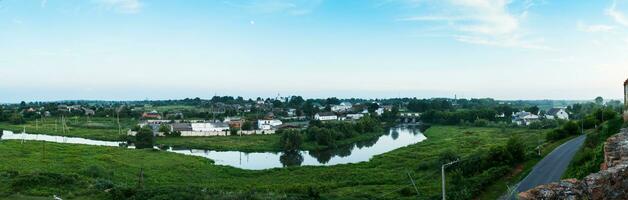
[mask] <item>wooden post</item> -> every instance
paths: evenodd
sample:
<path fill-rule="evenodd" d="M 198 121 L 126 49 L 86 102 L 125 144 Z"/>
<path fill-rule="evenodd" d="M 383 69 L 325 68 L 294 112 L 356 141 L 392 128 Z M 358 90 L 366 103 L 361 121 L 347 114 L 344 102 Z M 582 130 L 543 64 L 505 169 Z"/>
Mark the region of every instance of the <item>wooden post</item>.
<path fill-rule="evenodd" d="M 144 177 L 143 172 L 143 168 L 140 168 L 140 171 L 138 181 L 138 188 L 141 188 L 139 189 L 143 188 L 144 181 L 143 178 L 144 178 L 143 175 Z"/>

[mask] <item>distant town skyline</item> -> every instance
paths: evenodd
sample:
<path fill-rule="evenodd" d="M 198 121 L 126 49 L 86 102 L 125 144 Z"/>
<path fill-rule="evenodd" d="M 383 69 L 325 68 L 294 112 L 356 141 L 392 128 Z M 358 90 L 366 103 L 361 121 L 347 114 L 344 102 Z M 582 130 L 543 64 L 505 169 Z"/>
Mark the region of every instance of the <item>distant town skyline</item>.
<path fill-rule="evenodd" d="M 628 77 L 628 0 L 585 1 L 513 0 L 376 0 L 354 1 L 300 0 L 186 1 L 106 0 L 74 1 L 46 0 L 0 0 L 0 102 L 75 100 L 153 100 L 221 96 L 265 97 L 299 95 L 308 98 L 338 97 L 343 98 L 447 97 L 537 100 L 541 99 L 586 100 L 601 96 L 607 99 L 623 99 L 623 83 Z"/>

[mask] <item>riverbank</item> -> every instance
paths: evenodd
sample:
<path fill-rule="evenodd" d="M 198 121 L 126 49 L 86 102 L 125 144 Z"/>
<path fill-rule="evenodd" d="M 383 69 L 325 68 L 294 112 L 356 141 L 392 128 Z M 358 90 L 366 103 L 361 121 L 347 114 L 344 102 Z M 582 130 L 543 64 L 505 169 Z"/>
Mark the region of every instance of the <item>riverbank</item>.
<path fill-rule="evenodd" d="M 113 195 L 95 187 L 97 182 L 110 181 L 114 187 L 137 187 L 139 172 L 143 171 L 144 186 L 147 190 L 158 188 L 165 190 L 169 188 L 210 188 L 239 193 L 263 194 L 294 197 L 306 199 L 310 195 L 331 199 L 365 198 L 374 199 L 417 199 L 416 193 L 407 177 L 409 172 L 419 187 L 419 199 L 430 199 L 439 198 L 440 184 L 438 180 L 440 174 L 439 157 L 446 150 L 453 151 L 462 156 L 485 150 L 496 145 L 504 145 L 510 136 L 519 136 L 522 140 L 532 143 L 541 131 L 515 128 L 509 129 L 448 126 L 433 126 L 424 133 L 428 140 L 373 157 L 369 162 L 321 167 L 306 166 L 265 170 L 244 170 L 231 167 L 215 165 L 205 158 L 181 155 L 162 151 L 125 149 L 121 148 L 47 143 L 29 141 L 22 144 L 18 141 L 0 141 L 0 156 L 5 162 L 0 163 L 0 173 L 15 172 L 26 178 L 45 172 L 77 177 L 75 181 L 65 184 L 48 184 L 42 181 L 19 190 L 9 187 L 0 187 L 0 196 L 7 197 L 17 193 L 34 196 L 51 196 L 56 193 L 62 197 L 86 198 Z M 14 177 L 0 179 L 0 185 L 11 185 L 24 179 Z M 198 189 L 198 195 L 204 194 Z"/>
<path fill-rule="evenodd" d="M 121 119 L 120 121 L 121 135 L 119 132 L 117 122 L 112 118 L 99 118 L 73 117 L 66 119 L 66 128 L 64 131 L 60 119 L 45 118 L 35 121 L 28 121 L 24 124 L 17 125 L 4 122 L 0 123 L 0 130 L 6 130 L 18 133 L 25 132 L 33 134 L 41 134 L 72 137 L 79 137 L 87 139 L 110 141 L 120 141 L 122 136 L 126 135 L 127 130 L 137 124 L 137 120 L 131 119 Z"/>
<path fill-rule="evenodd" d="M 222 151 L 260 152 L 278 152 L 282 151 L 279 141 L 281 136 L 280 134 L 271 134 L 261 135 L 222 136 L 208 137 L 157 137 L 156 141 L 156 145 L 161 146 L 166 146 L 183 149 L 198 149 Z M 394 127 L 393 125 L 383 123 L 378 129 L 383 129 L 373 132 L 363 133 L 355 135 L 354 137 L 337 140 L 335 140 L 335 146 L 320 145 L 315 142 L 317 141 L 309 141 L 305 142 L 301 145 L 300 150 L 312 151 L 315 150 L 327 150 L 345 146 L 361 142 L 372 140 L 389 133 L 390 128 Z"/>
<path fill-rule="evenodd" d="M 166 146 L 183 149 L 198 149 L 222 151 L 262 152 L 278 152 L 282 151 L 279 144 L 280 134 L 273 134 L 271 135 L 254 135 L 232 136 L 200 137 L 158 137 L 156 140 L 156 146 Z M 375 139 L 387 133 L 385 130 L 381 132 L 366 133 L 350 138 L 336 141 L 336 146 L 339 147 L 349 145 L 356 143 Z M 316 144 L 316 142 L 304 142 L 299 150 L 305 150 L 309 151 L 316 150 L 326 150 L 334 147 L 325 146 Z"/>

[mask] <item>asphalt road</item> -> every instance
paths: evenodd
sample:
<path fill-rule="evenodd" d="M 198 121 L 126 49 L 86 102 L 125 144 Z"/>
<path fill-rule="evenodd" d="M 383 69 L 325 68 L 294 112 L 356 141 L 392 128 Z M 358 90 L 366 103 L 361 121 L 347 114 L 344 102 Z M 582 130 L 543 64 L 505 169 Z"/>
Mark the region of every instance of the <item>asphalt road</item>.
<path fill-rule="evenodd" d="M 520 182 L 516 190 L 518 192 L 526 191 L 540 185 L 559 181 L 576 152 L 580 149 L 586 138 L 585 134 L 568 141 L 555 149 L 549 154 L 534 166 L 533 170 Z"/>

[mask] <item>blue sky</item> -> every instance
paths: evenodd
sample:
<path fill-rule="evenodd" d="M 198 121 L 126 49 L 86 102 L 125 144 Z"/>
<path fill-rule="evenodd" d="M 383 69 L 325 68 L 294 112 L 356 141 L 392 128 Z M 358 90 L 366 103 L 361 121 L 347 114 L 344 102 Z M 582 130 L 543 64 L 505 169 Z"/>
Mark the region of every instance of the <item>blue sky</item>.
<path fill-rule="evenodd" d="M 623 95 L 621 85 L 628 76 L 628 0 L 571 1 L 531 0 L 364 0 L 357 1 L 327 0 L 215 0 L 211 1 L 87 0 L 0 0 L 0 102 L 77 99 L 129 100 L 197 97 L 206 98 L 216 95 L 250 96 L 302 95 L 306 97 L 453 97 L 490 97 L 500 99 L 591 99 L 596 96 L 619 98 Z"/>

